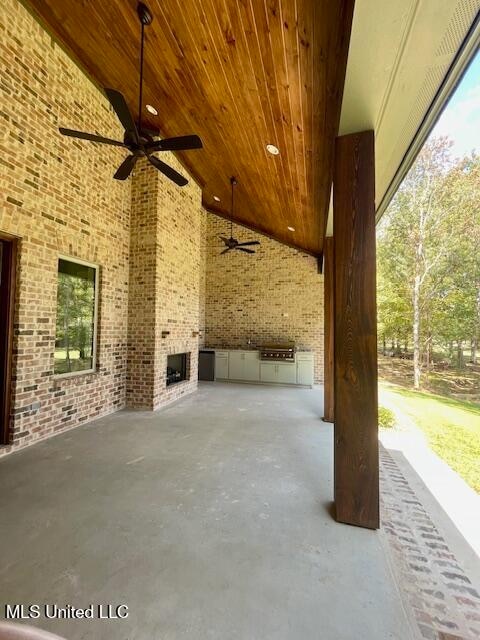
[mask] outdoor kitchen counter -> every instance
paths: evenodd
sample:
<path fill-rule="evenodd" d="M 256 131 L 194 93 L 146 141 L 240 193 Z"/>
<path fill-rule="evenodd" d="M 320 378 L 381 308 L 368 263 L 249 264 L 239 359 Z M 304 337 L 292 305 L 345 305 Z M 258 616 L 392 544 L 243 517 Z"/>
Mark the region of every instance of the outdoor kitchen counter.
<path fill-rule="evenodd" d="M 296 350 L 294 361 L 263 361 L 260 357 L 260 349 L 251 348 L 245 349 L 227 349 L 211 348 L 215 353 L 215 379 L 225 381 L 277 384 L 308 386 L 313 386 L 314 356 L 313 351 L 303 350 Z"/>

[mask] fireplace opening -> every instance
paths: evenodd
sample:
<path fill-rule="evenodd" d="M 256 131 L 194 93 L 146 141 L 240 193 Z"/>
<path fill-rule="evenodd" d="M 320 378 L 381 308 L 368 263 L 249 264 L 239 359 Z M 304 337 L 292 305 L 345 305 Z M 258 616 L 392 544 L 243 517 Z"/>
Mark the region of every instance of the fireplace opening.
<path fill-rule="evenodd" d="M 185 353 L 168 355 L 167 360 L 166 387 L 188 379 L 188 359 L 189 354 Z"/>

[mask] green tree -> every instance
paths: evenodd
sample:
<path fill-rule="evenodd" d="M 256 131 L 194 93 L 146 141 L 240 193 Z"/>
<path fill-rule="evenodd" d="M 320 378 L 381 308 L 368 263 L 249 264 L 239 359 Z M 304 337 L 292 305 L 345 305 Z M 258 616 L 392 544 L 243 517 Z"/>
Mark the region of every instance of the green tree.
<path fill-rule="evenodd" d="M 478 350 L 480 315 L 480 229 L 479 212 L 480 190 L 480 166 L 478 154 L 454 163 L 450 157 L 451 142 L 444 137 L 427 141 L 378 227 L 378 287 L 379 333 L 384 339 L 409 341 L 413 343 L 414 387 L 420 388 L 422 366 L 430 366 L 432 349 L 436 345 L 446 346 L 456 344 L 456 364 L 463 365 L 463 346 L 470 341 L 474 361 Z"/>
<path fill-rule="evenodd" d="M 444 274 L 437 284 L 434 313 L 434 332 L 444 348 L 455 343 L 456 347 L 454 356 L 453 349 L 449 349 L 459 368 L 464 366 L 463 353 L 465 344 L 470 343 L 472 361 L 476 363 L 479 336 L 480 316 L 480 207 L 479 203 L 480 191 L 480 156 L 474 154 L 463 159 L 451 169 L 446 179 L 445 190 L 451 206 L 455 210 L 454 234 L 451 240 L 449 253 L 444 263 Z"/>

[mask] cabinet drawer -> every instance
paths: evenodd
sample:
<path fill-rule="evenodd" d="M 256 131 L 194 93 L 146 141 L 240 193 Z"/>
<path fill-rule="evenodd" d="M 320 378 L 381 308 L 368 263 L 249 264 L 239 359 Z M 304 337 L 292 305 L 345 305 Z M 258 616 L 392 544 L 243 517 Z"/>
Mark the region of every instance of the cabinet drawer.
<path fill-rule="evenodd" d="M 314 354 L 309 352 L 297 352 L 296 357 L 297 362 L 313 362 L 314 356 Z"/>

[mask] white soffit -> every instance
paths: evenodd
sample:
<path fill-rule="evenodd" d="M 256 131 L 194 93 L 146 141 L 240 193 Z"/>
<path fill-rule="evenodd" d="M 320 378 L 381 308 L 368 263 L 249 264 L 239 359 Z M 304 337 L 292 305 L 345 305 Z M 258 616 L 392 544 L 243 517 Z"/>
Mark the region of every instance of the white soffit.
<path fill-rule="evenodd" d="M 376 205 L 381 203 L 434 99 L 472 26 L 480 9 L 480 0 L 356 0 L 343 99 L 339 135 L 370 129 L 375 130 L 376 176 Z"/>

